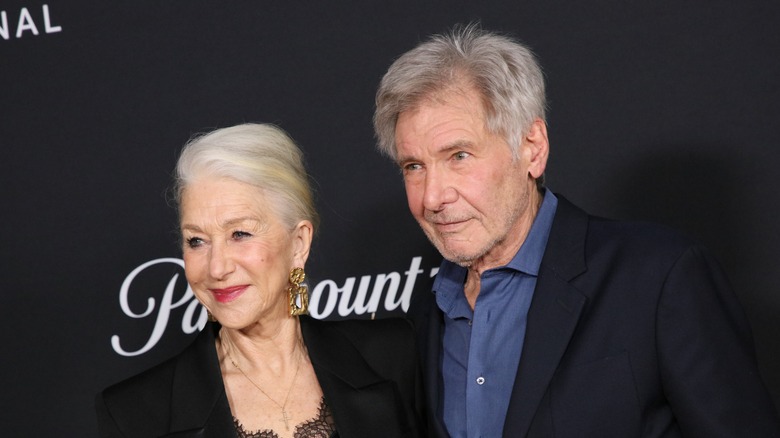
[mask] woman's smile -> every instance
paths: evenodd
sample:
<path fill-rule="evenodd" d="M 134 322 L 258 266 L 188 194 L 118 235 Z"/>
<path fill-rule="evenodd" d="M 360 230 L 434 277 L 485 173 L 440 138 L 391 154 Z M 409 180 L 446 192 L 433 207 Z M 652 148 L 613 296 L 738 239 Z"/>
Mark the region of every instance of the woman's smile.
<path fill-rule="evenodd" d="M 239 285 L 226 288 L 214 289 L 208 289 L 214 296 L 217 301 L 221 303 L 225 303 L 230 302 L 236 299 L 243 294 L 243 293 L 250 285 Z"/>

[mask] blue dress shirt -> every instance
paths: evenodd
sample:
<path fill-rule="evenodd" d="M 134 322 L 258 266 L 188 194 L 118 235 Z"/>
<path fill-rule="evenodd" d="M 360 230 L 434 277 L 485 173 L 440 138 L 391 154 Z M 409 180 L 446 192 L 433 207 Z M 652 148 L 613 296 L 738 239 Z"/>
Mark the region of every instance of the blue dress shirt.
<path fill-rule="evenodd" d="M 442 354 L 443 396 L 442 412 L 438 412 L 452 437 L 501 437 L 511 393 L 520 360 L 526 328 L 527 316 L 537 279 L 539 269 L 557 206 L 557 198 L 545 188 L 543 201 L 526 239 L 513 259 L 505 266 L 488 270 L 482 273 L 480 291 L 473 312 L 465 298 L 464 287 L 467 269 L 446 260 L 442 262 L 433 286 L 437 304 L 444 314 L 444 329 Z"/>

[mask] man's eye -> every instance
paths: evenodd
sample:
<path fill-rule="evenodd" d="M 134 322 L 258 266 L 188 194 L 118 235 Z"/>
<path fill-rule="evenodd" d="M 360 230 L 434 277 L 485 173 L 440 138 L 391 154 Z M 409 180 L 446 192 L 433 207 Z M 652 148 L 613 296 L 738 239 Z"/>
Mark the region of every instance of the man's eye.
<path fill-rule="evenodd" d="M 253 236 L 250 233 L 242 231 L 238 230 L 240 231 L 234 231 L 232 234 L 232 238 L 238 240 Z"/>
<path fill-rule="evenodd" d="M 200 238 L 196 237 L 186 238 L 186 245 L 190 248 L 196 248 L 202 245 L 203 245 L 203 240 Z"/>
<path fill-rule="evenodd" d="M 417 163 L 411 163 L 403 166 L 403 169 L 405 172 L 414 171 L 421 169 L 421 165 Z"/>
<path fill-rule="evenodd" d="M 462 160 L 470 156 L 471 155 L 467 152 L 461 151 L 454 153 L 453 158 L 456 160 Z"/>

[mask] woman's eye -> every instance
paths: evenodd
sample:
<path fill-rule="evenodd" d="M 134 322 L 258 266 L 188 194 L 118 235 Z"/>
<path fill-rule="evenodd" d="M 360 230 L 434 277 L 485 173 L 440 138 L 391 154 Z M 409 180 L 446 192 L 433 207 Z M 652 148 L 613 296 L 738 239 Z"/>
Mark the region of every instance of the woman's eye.
<path fill-rule="evenodd" d="M 195 248 L 200 246 L 203 244 L 203 240 L 201 238 L 195 237 L 191 237 L 186 239 L 186 245 L 190 248 Z"/>
<path fill-rule="evenodd" d="M 253 236 L 250 233 L 242 231 L 234 231 L 232 234 L 232 238 L 238 240 Z"/>

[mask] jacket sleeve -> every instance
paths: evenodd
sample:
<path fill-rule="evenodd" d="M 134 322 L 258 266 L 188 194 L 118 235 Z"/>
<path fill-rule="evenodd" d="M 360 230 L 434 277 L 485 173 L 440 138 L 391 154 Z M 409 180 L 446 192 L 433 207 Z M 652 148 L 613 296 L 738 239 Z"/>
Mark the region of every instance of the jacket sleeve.
<path fill-rule="evenodd" d="M 685 436 L 729 437 L 740 436 L 762 437 L 780 436 L 780 421 L 775 407 L 759 375 L 749 324 L 736 297 L 718 264 L 702 247 L 692 246 L 680 256 L 669 272 L 663 286 L 657 309 L 656 342 L 664 391 Z"/>
<path fill-rule="evenodd" d="M 108 408 L 104 400 L 102 391 L 96 397 L 95 404 L 99 436 L 102 438 L 123 438 L 126 436 L 121 433 Z"/>

